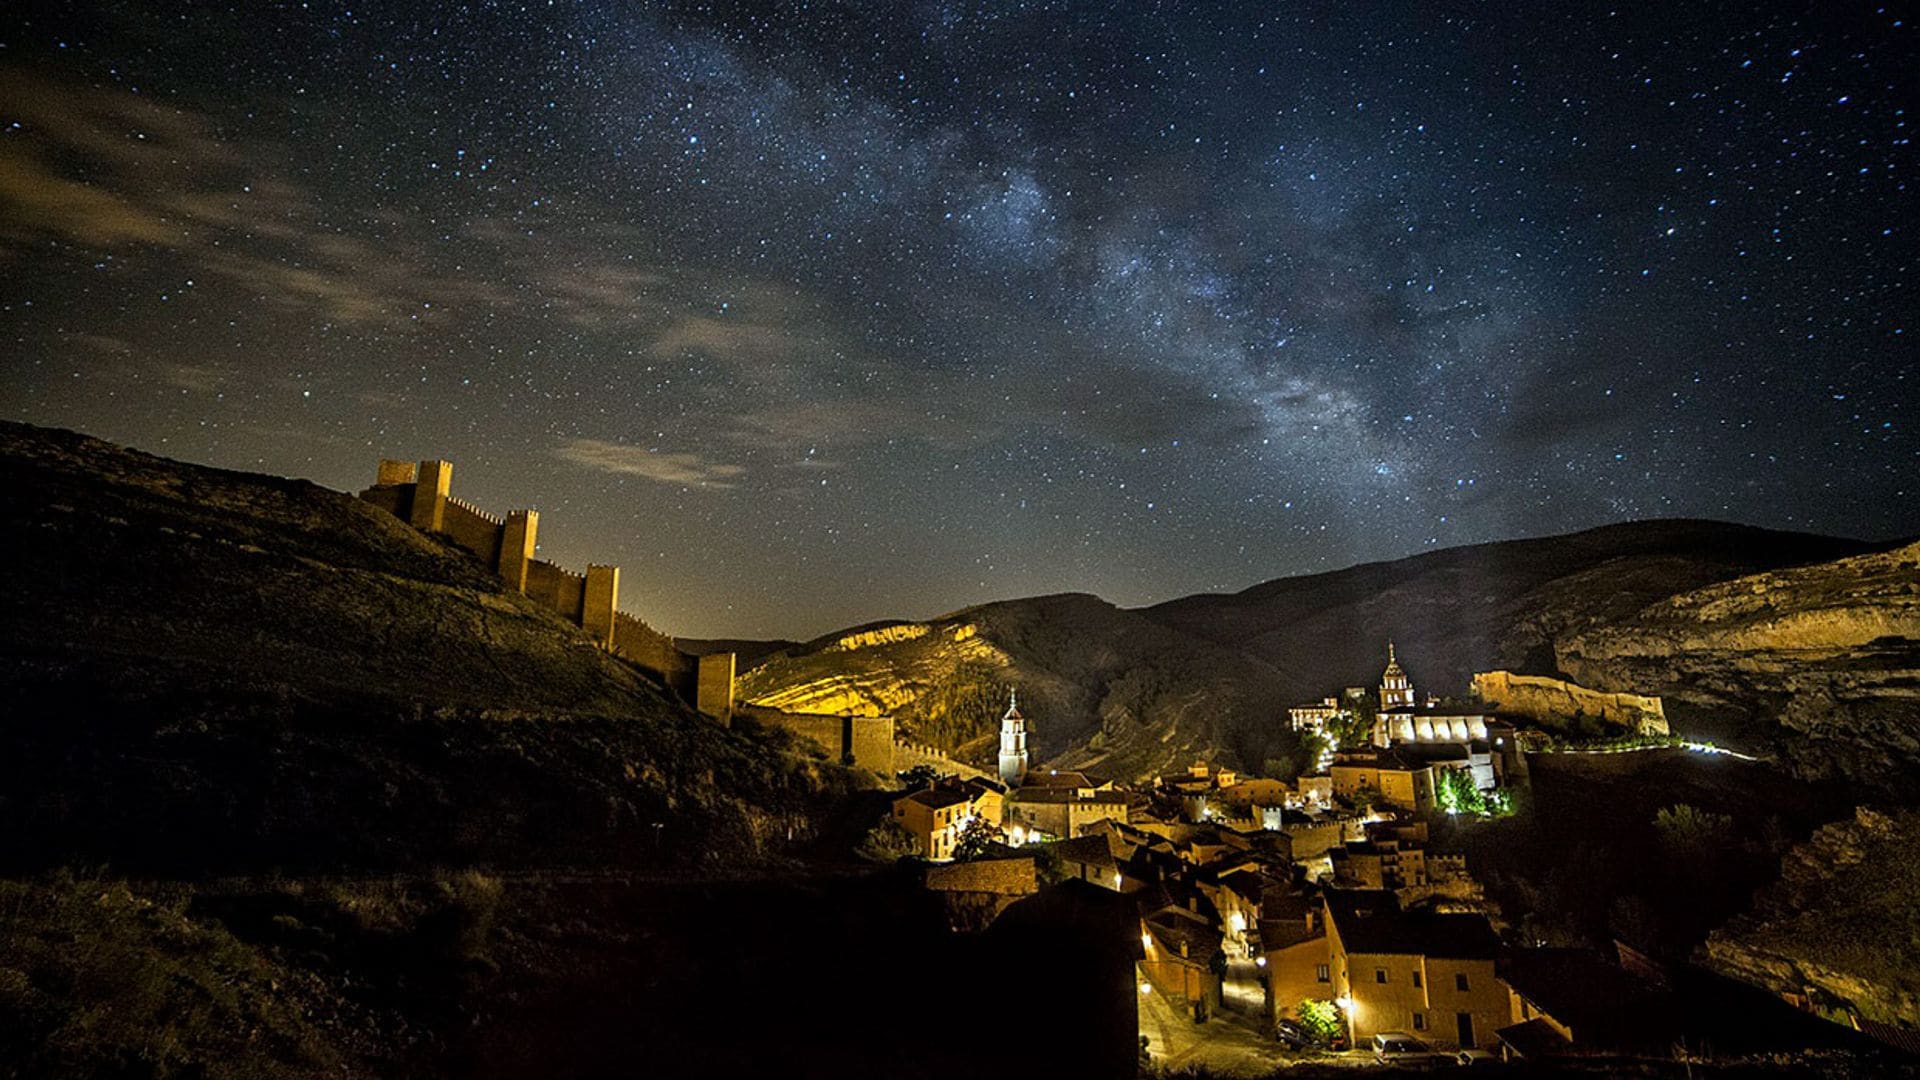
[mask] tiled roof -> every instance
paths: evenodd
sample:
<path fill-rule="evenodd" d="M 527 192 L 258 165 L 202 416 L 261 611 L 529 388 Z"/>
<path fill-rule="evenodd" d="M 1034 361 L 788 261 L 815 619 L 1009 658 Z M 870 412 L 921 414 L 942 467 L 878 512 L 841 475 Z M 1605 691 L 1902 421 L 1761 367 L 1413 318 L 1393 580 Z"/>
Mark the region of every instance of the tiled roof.
<path fill-rule="evenodd" d="M 1330 894 L 1324 899 L 1345 950 L 1351 954 L 1427 956 L 1454 959 L 1495 959 L 1500 951 L 1500 940 L 1485 916 L 1474 914 L 1438 913 L 1428 909 L 1401 912 L 1390 899 L 1383 900 L 1358 891 Z"/>
<path fill-rule="evenodd" d="M 966 804 L 971 801 L 966 794 L 949 789 L 936 788 L 917 791 L 902 798 L 936 810 L 950 806 Z"/>

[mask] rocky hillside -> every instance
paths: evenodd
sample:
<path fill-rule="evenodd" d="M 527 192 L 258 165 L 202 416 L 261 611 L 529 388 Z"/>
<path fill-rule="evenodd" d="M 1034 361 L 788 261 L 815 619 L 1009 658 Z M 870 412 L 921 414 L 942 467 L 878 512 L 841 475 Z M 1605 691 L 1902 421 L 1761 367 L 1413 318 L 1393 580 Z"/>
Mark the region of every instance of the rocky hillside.
<path fill-rule="evenodd" d="M 1920 543 L 1891 550 L 1753 575 L 1671 596 L 1633 615 L 1568 636 L 1558 647 L 1558 664 L 1581 682 L 1660 694 L 1677 726 L 1767 735 L 1789 765 L 1804 775 L 1843 775 L 1892 789 L 1906 786 L 1920 768 Z"/>
<path fill-rule="evenodd" d="M 694 715 L 556 617 L 510 592 L 470 556 L 346 495 L 296 481 L 182 465 L 81 436 L 0 424 L 0 506 L 14 538 L 0 613 L 0 690 L 8 701 L 0 778 L 0 868 L 93 863 L 171 873 L 243 872 L 271 867 L 387 868 L 428 864 L 652 865 L 694 852 L 713 859 L 771 853 L 766 837 L 786 834 L 819 785 L 837 783 Z"/>
<path fill-rule="evenodd" d="M 1781 880 L 1762 893 L 1753 911 L 1712 934 L 1704 947 L 1705 962 L 1719 971 L 1782 994 L 1802 994 L 1813 987 L 1824 1008 L 1850 1010 L 1874 1021 L 1920 1030 L 1920 941 L 1920 865 L 1912 857 L 1920 842 L 1920 814 L 1911 810 L 1887 814 L 1861 808 L 1853 819 L 1825 826 L 1783 858 Z"/>
<path fill-rule="evenodd" d="M 1537 675 L 1561 674 L 1558 643 L 1581 631 L 1622 621 L 1668 596 L 1754 572 L 1858 554 L 1869 546 L 1859 542 L 1700 521 L 1657 521 L 1605 527 L 1571 535 L 1460 548 L 1324 574 L 1281 579 L 1229 595 L 1201 594 L 1131 612 L 1086 596 L 1046 597 L 987 605 L 921 624 L 882 624 L 840 632 L 772 657 L 749 675 L 746 684 L 755 701 L 801 711 L 897 712 L 910 735 L 987 758 L 994 695 L 1014 681 L 1031 697 L 1036 742 L 1042 754 L 1077 764 L 1095 762 L 1117 775 L 1142 774 L 1194 756 L 1227 753 L 1245 768 L 1290 752 L 1284 709 L 1348 686 L 1377 684 L 1389 638 L 1421 692 L 1463 696 L 1474 672 L 1502 669 Z M 1607 679 L 1598 689 L 1633 691 L 1637 683 Z"/>
<path fill-rule="evenodd" d="M 769 659 L 742 679 L 742 697 L 755 703 L 788 710 L 866 715 L 893 712 L 904 737 L 954 751 L 962 757 L 990 763 L 1008 689 L 1017 686 L 1037 760 L 1091 767 L 1119 776 L 1141 775 L 1204 757 L 1249 752 L 1234 740 L 1273 727 L 1273 703 L 1281 699 L 1276 672 L 1263 662 L 1186 635 L 1085 594 L 1065 594 L 971 608 L 922 623 L 892 623 L 850 629 Z"/>
<path fill-rule="evenodd" d="M 1868 546 L 1858 542 L 1703 521 L 1669 520 L 1615 525 L 1562 536 L 1469 546 L 1324 574 L 1279 579 L 1230 595 L 1200 594 L 1145 609 L 1141 613 L 1172 628 L 1252 653 L 1281 670 L 1289 694 L 1308 700 L 1345 685 L 1376 685 L 1383 664 L 1386 639 L 1395 639 L 1403 665 L 1422 694 L 1463 695 L 1474 672 L 1503 669 L 1525 674 L 1556 674 L 1555 641 L 1588 627 L 1628 617 L 1647 605 L 1686 590 L 1754 572 L 1859 553 Z"/>

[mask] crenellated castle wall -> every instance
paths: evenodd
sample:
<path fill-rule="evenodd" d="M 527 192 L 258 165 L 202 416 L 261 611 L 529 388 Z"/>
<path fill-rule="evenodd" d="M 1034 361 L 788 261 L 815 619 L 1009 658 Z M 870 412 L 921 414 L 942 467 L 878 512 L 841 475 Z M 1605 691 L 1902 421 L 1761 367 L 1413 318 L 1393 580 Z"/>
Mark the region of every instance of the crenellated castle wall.
<path fill-rule="evenodd" d="M 452 463 L 445 461 L 406 462 L 381 460 L 375 484 L 358 497 L 425 531 L 441 535 L 484 561 L 510 587 L 576 625 L 603 648 L 627 661 L 701 712 L 725 724 L 730 723 L 735 701 L 735 656 L 729 652 L 699 657 L 681 651 L 669 636 L 618 609 L 619 568 L 595 564 L 583 575 L 531 556 L 537 541 L 538 515 L 532 511 L 516 511 L 501 517 L 451 494 Z M 860 759 L 878 761 L 871 735 L 861 736 Z M 888 718 L 886 737 L 890 762 L 891 722 Z M 849 736 L 847 754 L 855 741 Z"/>

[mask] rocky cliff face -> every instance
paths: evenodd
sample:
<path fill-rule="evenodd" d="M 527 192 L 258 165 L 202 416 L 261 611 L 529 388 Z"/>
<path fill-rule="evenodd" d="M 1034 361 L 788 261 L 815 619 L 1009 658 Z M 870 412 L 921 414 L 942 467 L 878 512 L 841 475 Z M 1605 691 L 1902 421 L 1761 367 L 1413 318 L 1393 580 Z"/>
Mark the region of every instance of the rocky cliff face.
<path fill-rule="evenodd" d="M 1853 819 L 1826 826 L 1785 855 L 1780 881 L 1760 894 L 1753 911 L 1712 934 L 1703 949 L 1706 963 L 1719 971 L 1787 996 L 1815 990 L 1816 1005 L 1854 1012 L 1880 1022 L 1920 1031 L 1920 907 L 1913 898 L 1920 895 L 1920 811 L 1882 813 L 1861 807 Z"/>
<path fill-rule="evenodd" d="M 967 609 L 926 623 L 899 623 L 840 632 L 765 662 L 742 677 L 741 694 L 750 703 L 790 710 L 868 715 L 893 712 L 903 736 L 990 766 L 1008 688 L 1018 687 L 1036 761 L 1088 767 L 1122 778 L 1160 771 L 1202 757 L 1217 759 L 1234 752 L 1232 733 L 1273 726 L 1272 702 L 1281 700 L 1269 665 L 1181 634 L 1091 596 L 1068 594 Z"/>
<path fill-rule="evenodd" d="M 1694 730 L 1719 730 L 1738 740 L 1757 740 L 1779 751 L 1788 767 L 1807 776 L 1841 775 L 1894 789 L 1905 785 L 1920 767 L 1920 543 L 1891 550 L 1759 574 L 1671 596 L 1629 617 L 1570 636 L 1558 648 L 1559 666 L 1585 684 L 1660 694 L 1676 722 Z"/>

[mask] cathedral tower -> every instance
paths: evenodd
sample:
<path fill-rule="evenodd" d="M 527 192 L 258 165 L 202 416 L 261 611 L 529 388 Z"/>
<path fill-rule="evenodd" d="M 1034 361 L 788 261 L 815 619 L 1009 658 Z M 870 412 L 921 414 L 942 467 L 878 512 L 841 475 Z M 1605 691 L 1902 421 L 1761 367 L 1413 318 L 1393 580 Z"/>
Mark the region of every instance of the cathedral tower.
<path fill-rule="evenodd" d="M 1027 732 L 1025 719 L 1017 708 L 1017 691 L 1010 690 L 1009 706 L 1002 719 L 998 765 L 1000 780 L 1010 788 L 1016 788 L 1023 782 L 1028 770 Z"/>
<path fill-rule="evenodd" d="M 1389 640 L 1389 662 L 1384 672 L 1380 686 L 1380 705 L 1382 711 L 1413 708 L 1415 704 L 1415 693 L 1410 681 L 1398 662 L 1393 643 Z"/>

